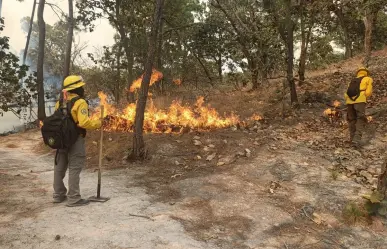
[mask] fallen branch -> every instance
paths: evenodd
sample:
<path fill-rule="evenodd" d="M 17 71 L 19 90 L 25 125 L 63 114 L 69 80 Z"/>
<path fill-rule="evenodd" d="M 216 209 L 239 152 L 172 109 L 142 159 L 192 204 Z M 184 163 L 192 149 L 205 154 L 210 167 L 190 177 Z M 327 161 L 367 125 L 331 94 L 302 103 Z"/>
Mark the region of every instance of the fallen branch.
<path fill-rule="evenodd" d="M 143 218 L 153 221 L 155 220 L 151 218 L 151 217 L 143 215 L 132 214 L 128 214 L 128 215 L 134 217 Z"/>

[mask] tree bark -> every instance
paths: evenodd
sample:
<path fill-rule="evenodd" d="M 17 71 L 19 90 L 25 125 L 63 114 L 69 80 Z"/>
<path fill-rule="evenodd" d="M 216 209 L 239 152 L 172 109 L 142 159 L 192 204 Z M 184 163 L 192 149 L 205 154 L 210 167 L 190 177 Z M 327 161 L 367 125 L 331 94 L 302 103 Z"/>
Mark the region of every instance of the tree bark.
<path fill-rule="evenodd" d="M 115 90 L 115 96 L 116 104 L 118 105 L 120 101 L 121 89 L 120 90 L 121 76 L 121 71 L 120 73 L 121 67 L 121 51 L 122 47 L 120 43 L 118 47 L 117 62 L 117 78 Z"/>
<path fill-rule="evenodd" d="M 150 81 L 151 76 L 153 67 L 158 35 L 162 13 L 163 10 L 164 0 L 156 0 L 156 4 L 153 21 L 151 35 L 149 40 L 147 61 L 146 62 L 144 75 L 139 93 L 139 98 L 137 102 L 136 108 L 136 112 L 134 124 L 134 130 L 132 155 L 128 158 L 136 160 L 141 159 L 146 159 L 147 154 L 143 137 L 143 133 L 144 115 L 148 93 Z"/>
<path fill-rule="evenodd" d="M 383 195 L 383 200 L 386 196 L 387 188 L 387 162 L 386 159 L 382 166 L 381 173 L 378 178 L 377 191 L 381 194 Z"/>
<path fill-rule="evenodd" d="M 158 41 L 157 56 L 157 68 L 159 71 L 163 71 L 162 54 L 163 36 L 163 18 L 161 17 L 159 29 Z M 164 86 L 163 85 L 164 81 L 162 78 L 157 84 L 159 87 L 160 94 L 163 94 L 164 90 Z"/>
<path fill-rule="evenodd" d="M 279 27 L 279 31 L 284 42 L 286 46 L 287 52 L 287 79 L 290 90 L 291 96 L 291 102 L 292 106 L 297 108 L 299 105 L 298 100 L 295 83 L 293 72 L 294 62 L 294 23 L 291 17 L 291 0 L 285 0 L 286 14 L 285 21 L 286 25 L 285 28 L 283 28 Z"/>
<path fill-rule="evenodd" d="M 364 47 L 365 57 L 363 63 L 367 68 L 369 65 L 369 61 L 371 56 L 372 46 L 372 34 L 374 22 L 378 11 L 375 11 L 367 9 L 365 12 L 364 22 L 365 28 Z"/>
<path fill-rule="evenodd" d="M 299 62 L 299 68 L 298 73 L 300 81 L 299 80 L 299 85 L 303 85 L 302 84 L 305 80 L 306 61 L 307 61 L 308 48 L 312 31 L 312 30 L 314 23 L 314 16 L 311 17 L 310 23 L 308 29 L 309 30 L 306 30 L 305 23 L 304 11 L 304 7 L 305 1 L 301 1 L 301 7 L 300 5 L 301 11 L 301 40 L 301 50 Z M 313 13 L 310 14 L 313 15 Z"/>
<path fill-rule="evenodd" d="M 43 15 L 44 14 L 45 0 L 40 0 L 39 2 L 38 11 L 37 15 L 38 15 L 39 37 L 39 45 L 38 43 L 39 49 L 38 56 L 37 71 L 37 75 L 38 97 L 38 119 L 41 120 L 45 119 L 46 115 L 45 110 L 45 105 L 44 82 L 44 65 L 45 43 L 45 23 Z"/>
<path fill-rule="evenodd" d="M 68 0 L 69 13 L 68 20 L 68 30 L 66 44 L 66 50 L 64 68 L 64 73 L 63 78 L 66 78 L 70 73 L 71 53 L 72 44 L 73 38 L 74 22 L 73 15 L 73 0 Z"/>
<path fill-rule="evenodd" d="M 351 41 L 348 29 L 346 27 L 342 27 L 343 29 L 344 38 L 345 48 L 345 59 L 348 59 L 352 57 L 352 41 Z"/>
<path fill-rule="evenodd" d="M 35 14 L 36 4 L 37 0 L 34 0 L 33 5 L 32 12 L 29 25 L 29 29 L 28 31 L 26 43 L 23 55 L 23 65 L 24 63 L 25 65 L 28 52 L 29 44 L 31 36 L 33 24 L 33 22 Z"/>

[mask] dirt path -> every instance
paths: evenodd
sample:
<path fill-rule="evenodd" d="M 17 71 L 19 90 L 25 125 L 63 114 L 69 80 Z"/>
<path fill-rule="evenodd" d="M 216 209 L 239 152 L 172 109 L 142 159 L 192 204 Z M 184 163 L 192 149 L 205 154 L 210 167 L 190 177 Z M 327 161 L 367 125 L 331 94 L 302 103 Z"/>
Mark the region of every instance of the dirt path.
<path fill-rule="evenodd" d="M 103 172 L 103 195 L 111 197 L 110 201 L 102 204 L 95 203 L 79 208 L 68 208 L 63 204 L 56 205 L 51 204 L 52 158 L 51 154 L 41 156 L 31 153 L 31 147 L 36 146 L 39 137 L 37 132 L 21 136 L 10 136 L 0 141 L 0 175 L 3 186 L 0 192 L 0 228 L 0 248 L 108 248 L 178 248 L 185 249 L 196 248 L 233 249 L 318 248 L 383 249 L 387 243 L 386 236 L 382 229 L 378 231 L 362 226 L 348 226 L 341 221 L 341 212 L 349 200 L 359 201 L 359 194 L 367 191 L 349 179 L 333 180 L 331 174 L 327 169 L 331 163 L 321 157 L 314 151 L 304 147 L 297 141 L 288 140 L 284 148 L 277 148 L 270 144 L 259 147 L 254 151 L 255 157 L 219 168 L 211 173 L 193 175 L 172 181 L 164 181 L 151 173 L 156 169 L 146 165 L 139 167 L 130 164 L 126 169 L 111 170 Z M 90 170 L 84 170 L 81 182 L 82 194 L 87 197 L 95 194 L 96 174 Z M 60 240 L 55 240 L 55 235 L 60 235 Z M 158 165 L 167 169 L 169 165 Z"/>
<path fill-rule="evenodd" d="M 78 208 L 68 208 L 63 204 L 50 204 L 52 191 L 51 182 L 53 178 L 52 163 L 52 156 L 37 157 L 16 141 L 12 143 L 19 148 L 0 148 L 0 174 L 2 185 L 1 195 L 0 242 L 1 248 L 64 248 L 104 248 L 209 248 L 204 243 L 196 241 L 186 234 L 182 225 L 167 214 L 169 206 L 161 203 L 152 203 L 143 188 L 135 187 L 131 184 L 136 173 L 131 170 L 117 170 L 103 173 L 103 195 L 110 196 L 111 200 L 103 204 L 93 203 L 87 206 Z M 83 171 L 81 178 L 82 195 L 86 197 L 96 194 L 96 174 L 90 171 Z M 60 235 L 61 240 L 55 240 L 56 235 Z M 5 144 L 11 144 L 12 140 Z"/>

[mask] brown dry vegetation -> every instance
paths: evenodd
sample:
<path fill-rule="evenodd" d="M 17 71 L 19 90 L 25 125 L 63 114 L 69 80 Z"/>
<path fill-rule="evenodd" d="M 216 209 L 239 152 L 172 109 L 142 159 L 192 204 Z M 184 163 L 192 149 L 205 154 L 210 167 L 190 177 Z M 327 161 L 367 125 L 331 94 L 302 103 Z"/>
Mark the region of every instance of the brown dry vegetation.
<path fill-rule="evenodd" d="M 386 51 L 374 53 L 374 64 L 370 69 L 374 78 L 374 95 L 371 99 L 368 112 L 373 115 L 374 121 L 369 124 L 366 139 L 369 143 L 361 150 L 354 150 L 345 143 L 348 137 L 346 127 L 341 120 L 333 122 L 321 114 L 335 100 L 341 100 L 346 85 L 356 69 L 358 58 L 352 59 L 339 65 L 332 65 L 327 70 L 311 73 L 307 84 L 297 88 L 301 102 L 301 109 L 295 112 L 282 102 L 282 83 L 278 81 L 266 83 L 257 92 L 215 91 L 207 96 L 207 101 L 220 112 L 234 112 L 244 119 L 257 112 L 264 116 L 264 120 L 242 127 L 181 134 L 146 134 L 145 139 L 149 152 L 149 158 L 142 162 L 127 162 L 125 158 L 132 143 L 132 135 L 128 133 L 106 132 L 104 136 L 104 170 L 113 170 L 119 168 L 128 168 L 136 170 L 135 181 L 127 183 L 127 187 L 136 186 L 144 187 L 153 198 L 153 202 L 161 202 L 171 206 L 170 216 L 182 223 L 187 232 L 198 240 L 223 248 L 386 248 L 386 220 L 381 218 L 371 219 L 363 212 L 361 195 L 375 188 L 374 180 L 384 157 L 384 144 L 387 140 L 386 118 L 384 114 L 387 92 L 385 67 L 387 63 Z M 97 168 L 99 131 L 87 133 L 87 168 Z M 171 98 L 156 97 L 155 106 L 168 106 Z M 202 144 L 195 146 L 193 140 L 199 140 Z M 44 146 L 39 146 L 39 153 L 45 150 Z M 290 96 L 285 96 L 288 104 Z"/>

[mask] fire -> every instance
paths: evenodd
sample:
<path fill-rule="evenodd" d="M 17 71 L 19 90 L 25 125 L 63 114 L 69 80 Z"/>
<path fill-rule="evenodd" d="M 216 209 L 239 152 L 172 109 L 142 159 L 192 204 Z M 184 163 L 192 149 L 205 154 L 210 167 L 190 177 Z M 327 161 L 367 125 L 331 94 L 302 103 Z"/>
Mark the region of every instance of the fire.
<path fill-rule="evenodd" d="M 367 116 L 367 122 L 370 123 L 373 121 L 373 117 L 371 116 Z"/>
<path fill-rule="evenodd" d="M 323 114 L 326 116 L 335 116 L 337 112 L 336 110 L 332 110 L 331 108 L 327 108 L 326 111 L 325 109 Z"/>
<path fill-rule="evenodd" d="M 39 121 L 39 128 L 41 129 L 43 125 L 43 121 Z"/>
<path fill-rule="evenodd" d="M 337 100 L 336 99 L 333 103 L 333 105 L 336 109 L 337 108 L 341 106 L 341 102 Z"/>
<path fill-rule="evenodd" d="M 163 74 L 160 72 L 154 69 L 153 68 L 150 82 L 150 86 L 154 84 L 156 82 L 162 79 L 163 78 Z M 144 73 L 142 76 L 134 81 L 130 87 L 130 92 L 134 92 L 135 90 L 140 88 L 141 87 L 141 83 L 144 76 Z"/>
<path fill-rule="evenodd" d="M 173 82 L 175 85 L 180 86 L 182 82 L 181 79 L 174 79 Z"/>
<path fill-rule="evenodd" d="M 256 121 L 260 121 L 263 120 L 263 117 L 257 114 L 253 114 L 250 118 L 250 120 Z"/>
<path fill-rule="evenodd" d="M 170 107 L 166 110 L 157 109 L 154 105 L 152 100 L 150 100 L 144 115 L 144 130 L 148 132 L 157 133 L 162 133 L 181 132 L 187 129 L 190 130 L 205 130 L 229 127 L 239 123 L 239 117 L 233 114 L 223 117 L 213 108 L 208 105 L 204 106 L 204 97 L 199 97 L 193 107 L 183 105 L 177 101 L 173 102 Z M 99 96 L 101 100 L 101 104 L 105 106 L 105 111 L 104 116 L 109 118 L 109 125 L 104 129 L 112 131 L 132 131 L 134 123 L 136 109 L 136 105 L 133 103 L 128 105 L 127 107 L 120 111 L 110 105 L 107 101 L 107 97 L 103 92 L 99 92 Z M 90 117 L 97 120 L 100 116 L 99 109 Z"/>

